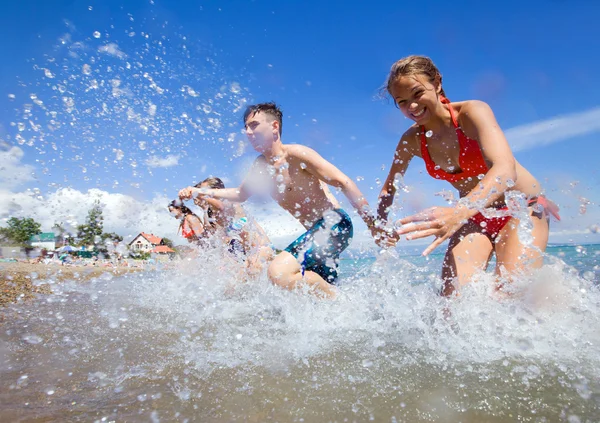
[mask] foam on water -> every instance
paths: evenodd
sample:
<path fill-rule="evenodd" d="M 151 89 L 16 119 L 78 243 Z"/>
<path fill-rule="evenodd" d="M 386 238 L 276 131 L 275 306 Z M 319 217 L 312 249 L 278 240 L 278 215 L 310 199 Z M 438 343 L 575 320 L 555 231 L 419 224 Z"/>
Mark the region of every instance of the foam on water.
<path fill-rule="evenodd" d="M 599 415 L 598 392 L 600 294 L 591 281 L 578 277 L 576 271 L 556 259 L 531 277 L 517 280 L 510 298 L 497 298 L 491 274 L 484 274 L 462 291 L 460 297 L 449 301 L 437 296 L 437 263 L 422 268 L 394 256 L 361 266 L 353 276 L 344 278 L 337 301 L 322 301 L 308 295 L 284 291 L 271 285 L 263 274 L 257 281 L 239 282 L 239 269 L 223 267 L 223 259 L 215 251 L 160 271 L 116 277 L 106 275 L 85 285 L 69 284 L 56 286 L 60 291 L 35 303 L 16 307 L 17 318 L 6 321 L 0 346 L 7 353 L 2 362 L 2 397 L 14 407 L 35 403 L 34 396 L 53 391 L 49 416 L 67 415 L 64 403 L 77 397 L 83 414 L 97 417 L 102 410 L 123 416 L 145 411 L 182 413 L 181 418 L 237 419 L 251 414 L 261 421 L 265 407 L 273 406 L 272 415 L 282 418 L 328 419 L 346 415 L 445 421 L 485 418 L 510 421 L 509 414 L 555 417 L 574 409 L 579 417 Z"/>

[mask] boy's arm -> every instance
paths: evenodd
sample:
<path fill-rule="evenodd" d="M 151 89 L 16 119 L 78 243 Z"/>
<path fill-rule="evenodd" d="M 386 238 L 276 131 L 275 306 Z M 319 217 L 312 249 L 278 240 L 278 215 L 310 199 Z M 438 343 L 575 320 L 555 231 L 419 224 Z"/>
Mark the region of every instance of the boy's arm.
<path fill-rule="evenodd" d="M 259 157 L 254 162 L 248 175 L 238 188 L 209 189 L 190 187 L 192 186 L 183 189 L 179 191 L 179 197 L 182 199 L 190 199 L 199 196 L 216 198 L 232 202 L 241 203 L 246 201 L 251 195 L 252 191 L 250 188 L 251 183 L 249 182 L 258 171 L 263 160 Z"/>
<path fill-rule="evenodd" d="M 315 151 L 305 146 L 294 146 L 293 151 L 297 158 L 303 162 L 306 166 L 306 170 L 327 184 L 341 189 L 352 205 L 370 230 L 374 230 L 375 219 L 370 210 L 369 204 L 366 199 L 352 179 L 347 176 L 331 163 L 327 161 Z"/>
<path fill-rule="evenodd" d="M 179 197 L 182 199 L 190 199 L 194 197 L 211 197 L 229 201 L 234 202 L 244 202 L 249 197 L 243 195 L 241 188 L 208 189 L 198 188 L 192 187 L 188 187 L 179 191 Z"/>

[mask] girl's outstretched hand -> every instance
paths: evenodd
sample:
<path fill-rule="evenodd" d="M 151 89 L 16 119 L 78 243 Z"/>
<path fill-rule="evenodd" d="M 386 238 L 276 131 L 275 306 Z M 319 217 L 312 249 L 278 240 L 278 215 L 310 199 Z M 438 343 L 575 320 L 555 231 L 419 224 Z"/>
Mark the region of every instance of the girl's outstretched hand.
<path fill-rule="evenodd" d="M 464 225 L 469 217 L 468 209 L 463 208 L 441 207 L 433 207 L 413 215 L 400 219 L 399 223 L 403 225 L 397 232 L 399 236 L 409 234 L 405 237 L 409 240 L 424 238 L 430 236 L 436 236 L 435 240 L 421 253 L 426 256 L 450 237 Z"/>

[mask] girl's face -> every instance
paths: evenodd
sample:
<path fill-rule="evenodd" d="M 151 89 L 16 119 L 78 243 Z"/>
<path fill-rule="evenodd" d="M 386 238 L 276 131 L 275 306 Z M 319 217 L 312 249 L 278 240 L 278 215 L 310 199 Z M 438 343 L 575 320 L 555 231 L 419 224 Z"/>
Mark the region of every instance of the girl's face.
<path fill-rule="evenodd" d="M 179 219 L 182 217 L 182 213 L 180 209 L 179 208 L 171 207 L 170 206 L 169 210 L 171 214 L 172 215 L 176 218 Z"/>
<path fill-rule="evenodd" d="M 441 86 L 437 83 L 431 83 L 425 75 L 409 75 L 398 78 L 392 85 L 390 90 L 396 104 L 405 116 L 419 124 L 423 125 L 428 122 L 437 109 L 439 102 L 438 94 L 441 90 Z"/>

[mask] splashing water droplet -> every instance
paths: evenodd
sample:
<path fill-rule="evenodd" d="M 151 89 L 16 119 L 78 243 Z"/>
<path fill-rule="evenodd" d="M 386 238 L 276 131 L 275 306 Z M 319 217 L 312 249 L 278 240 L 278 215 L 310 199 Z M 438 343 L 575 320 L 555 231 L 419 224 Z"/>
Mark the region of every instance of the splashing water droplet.
<path fill-rule="evenodd" d="M 82 70 L 83 74 L 88 75 L 90 75 L 92 71 L 91 68 L 92 67 L 88 64 L 84 64 L 82 67 Z"/>
<path fill-rule="evenodd" d="M 358 181 L 363 181 L 364 179 L 364 177 L 362 176 L 357 176 L 356 179 Z"/>
<path fill-rule="evenodd" d="M 532 209 L 534 213 L 542 213 L 544 211 L 544 207 L 541 204 L 537 203 L 533 205 Z"/>
<path fill-rule="evenodd" d="M 506 184 L 508 188 L 511 188 L 515 186 L 515 182 L 511 179 L 507 179 Z"/>
<path fill-rule="evenodd" d="M 15 94 L 8 94 L 8 98 L 12 100 L 14 100 L 16 98 Z"/>
<path fill-rule="evenodd" d="M 202 107 L 202 110 L 207 114 L 208 114 L 212 111 L 212 107 L 206 104 L 205 103 Z"/>
<path fill-rule="evenodd" d="M 433 136 L 433 132 L 432 130 L 428 130 L 425 134 L 427 138 L 431 138 Z"/>
<path fill-rule="evenodd" d="M 480 174 L 476 177 L 480 180 L 483 180 L 485 176 L 485 174 Z"/>
<path fill-rule="evenodd" d="M 46 69 L 44 69 L 44 73 L 46 77 L 51 79 L 55 77 L 54 76 L 50 70 Z"/>
<path fill-rule="evenodd" d="M 98 38 L 97 39 L 101 37 L 101 33 L 98 31 L 94 31 L 93 36 L 94 38 Z"/>
<path fill-rule="evenodd" d="M 307 167 L 307 165 L 303 162 L 301 162 L 300 165 L 301 169 L 306 169 Z"/>
<path fill-rule="evenodd" d="M 241 88 L 239 83 L 235 82 L 232 82 L 230 86 L 230 91 L 235 94 L 237 94 L 241 92 Z"/>

